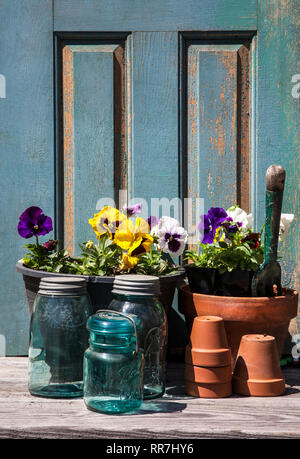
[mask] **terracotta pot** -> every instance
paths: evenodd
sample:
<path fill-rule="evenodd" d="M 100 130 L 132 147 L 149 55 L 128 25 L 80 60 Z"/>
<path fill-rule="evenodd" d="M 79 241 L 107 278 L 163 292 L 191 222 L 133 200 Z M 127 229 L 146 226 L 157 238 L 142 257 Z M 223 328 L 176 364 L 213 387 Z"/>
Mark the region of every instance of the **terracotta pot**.
<path fill-rule="evenodd" d="M 223 318 L 229 346 L 232 354 L 232 367 L 234 365 L 240 341 L 243 335 L 250 334 L 268 334 L 275 337 L 278 348 L 279 355 L 281 356 L 287 334 L 290 320 L 297 315 L 298 295 L 296 291 L 289 289 L 283 289 L 283 295 L 275 297 L 231 297 L 199 294 L 191 292 L 188 285 L 179 288 L 179 311 L 185 315 L 188 331 L 189 334 L 192 328 L 193 321 L 196 316 L 211 315 L 219 316 Z"/>
<path fill-rule="evenodd" d="M 224 326 L 224 322 L 221 317 L 213 316 L 202 316 L 194 318 L 190 339 L 190 345 L 187 346 L 186 351 L 186 363 L 205 367 L 220 367 L 230 365 L 231 352 L 228 346 L 227 338 Z"/>
<path fill-rule="evenodd" d="M 207 350 L 228 348 L 227 338 L 224 326 L 224 322 L 222 318 L 218 316 L 207 315 L 203 316 L 199 316 L 194 319 L 192 328 L 190 336 L 190 344 L 192 348 Z"/>
<path fill-rule="evenodd" d="M 189 344 L 186 348 L 185 356 L 185 360 L 186 364 L 194 365 L 198 366 L 207 367 L 223 367 L 231 365 L 231 352 L 229 348 L 208 350 L 208 349 L 203 350 L 201 349 L 192 349 Z"/>
<path fill-rule="evenodd" d="M 185 388 L 186 394 L 194 397 L 209 398 L 222 398 L 230 396 L 232 393 L 232 386 L 231 381 L 223 383 L 211 384 L 199 383 L 188 381 L 186 381 Z"/>
<path fill-rule="evenodd" d="M 186 364 L 185 367 L 185 380 L 188 381 L 200 383 L 223 383 L 231 381 L 232 377 L 232 372 L 231 365 L 222 367 L 204 367 Z"/>
<path fill-rule="evenodd" d="M 257 396 L 273 396 L 282 395 L 285 391 L 285 384 L 280 365 L 280 361 L 275 339 L 273 336 L 265 335 L 253 334 L 251 335 L 246 335 L 242 337 L 234 370 L 233 381 L 233 391 L 239 394 Z"/>

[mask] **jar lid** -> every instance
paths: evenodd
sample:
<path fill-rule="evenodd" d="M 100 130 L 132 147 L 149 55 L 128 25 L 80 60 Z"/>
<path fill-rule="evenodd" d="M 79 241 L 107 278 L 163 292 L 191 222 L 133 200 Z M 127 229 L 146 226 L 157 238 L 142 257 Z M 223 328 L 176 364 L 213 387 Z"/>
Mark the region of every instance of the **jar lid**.
<path fill-rule="evenodd" d="M 128 295 L 151 296 L 159 296 L 160 292 L 160 283 L 159 278 L 155 276 L 143 275 L 129 275 L 122 275 L 116 276 L 114 280 L 112 293 L 119 294 Z"/>
<path fill-rule="evenodd" d="M 85 279 L 79 277 L 59 276 L 47 277 L 41 278 L 38 294 L 55 295 L 63 296 L 74 295 L 81 295 L 87 292 Z"/>
<path fill-rule="evenodd" d="M 106 311 L 102 310 L 90 316 L 87 322 L 87 326 L 88 330 L 94 333 L 99 334 L 123 334 L 134 335 L 136 331 L 136 327 L 138 329 L 140 325 L 140 321 L 136 315 L 127 313 L 120 313 L 116 311 Z"/>

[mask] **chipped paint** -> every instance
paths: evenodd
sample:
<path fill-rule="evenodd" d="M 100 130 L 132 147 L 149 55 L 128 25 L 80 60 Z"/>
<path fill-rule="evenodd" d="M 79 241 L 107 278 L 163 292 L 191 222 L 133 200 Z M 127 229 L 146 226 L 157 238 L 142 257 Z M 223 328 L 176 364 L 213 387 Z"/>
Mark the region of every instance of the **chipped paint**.
<path fill-rule="evenodd" d="M 73 67 L 73 55 L 72 51 L 68 46 L 64 46 L 62 51 L 63 65 L 63 80 L 62 84 L 63 88 L 63 150 L 64 172 L 64 233 L 65 247 L 71 255 L 74 251 L 74 194 L 73 190 L 74 176 L 74 146 L 73 123 L 73 108 L 74 90 Z"/>

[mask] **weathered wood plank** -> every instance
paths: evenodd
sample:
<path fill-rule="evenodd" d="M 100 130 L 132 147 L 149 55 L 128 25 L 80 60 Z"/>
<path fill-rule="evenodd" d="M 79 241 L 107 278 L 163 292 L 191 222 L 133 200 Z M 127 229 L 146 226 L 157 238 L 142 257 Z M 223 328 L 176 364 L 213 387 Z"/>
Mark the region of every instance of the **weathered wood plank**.
<path fill-rule="evenodd" d="M 184 395 L 183 376 L 183 364 L 168 364 L 168 388 L 165 396 L 156 400 L 144 402 L 142 409 L 133 415 L 111 416 L 92 412 L 87 410 L 82 399 L 66 400 L 47 399 L 32 397 L 27 390 L 27 358 L 0 358 L 0 438 L 173 438 L 300 438 L 299 424 L 300 406 L 300 368 L 288 368 L 284 370 L 287 386 L 286 396 L 271 398 L 242 397 L 235 395 L 225 399 L 200 399 Z"/>
<path fill-rule="evenodd" d="M 156 31 L 193 30 L 256 30 L 257 20 L 256 13 L 257 9 L 256 0 L 241 1 L 231 0 L 212 0 L 208 2 L 204 0 L 185 0 L 183 5 L 182 0 L 149 0 L 145 3 L 138 0 L 127 1 L 124 9 L 124 0 L 107 1 L 103 0 L 54 0 L 54 30 L 59 31 L 79 30 L 84 31 Z"/>

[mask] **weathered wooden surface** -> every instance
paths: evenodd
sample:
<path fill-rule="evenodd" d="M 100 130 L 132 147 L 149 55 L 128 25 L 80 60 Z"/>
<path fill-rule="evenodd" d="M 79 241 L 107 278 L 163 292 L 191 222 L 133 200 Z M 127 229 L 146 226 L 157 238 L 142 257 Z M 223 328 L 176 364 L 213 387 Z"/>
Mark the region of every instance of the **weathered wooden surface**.
<path fill-rule="evenodd" d="M 167 393 L 163 398 L 144 403 L 141 410 L 135 414 L 129 415 L 110 416 L 93 412 L 87 410 L 82 399 L 65 400 L 47 399 L 32 397 L 27 390 L 27 358 L 21 357 L 0 358 L 0 438 L 132 438 L 136 439 L 147 438 L 276 438 L 300 438 L 300 368 L 288 368 L 284 370 L 288 390 L 284 396 L 273 398 L 242 397 L 237 395 L 224 399 L 199 399 L 185 396 L 183 384 L 183 365 L 169 363 Z"/>

